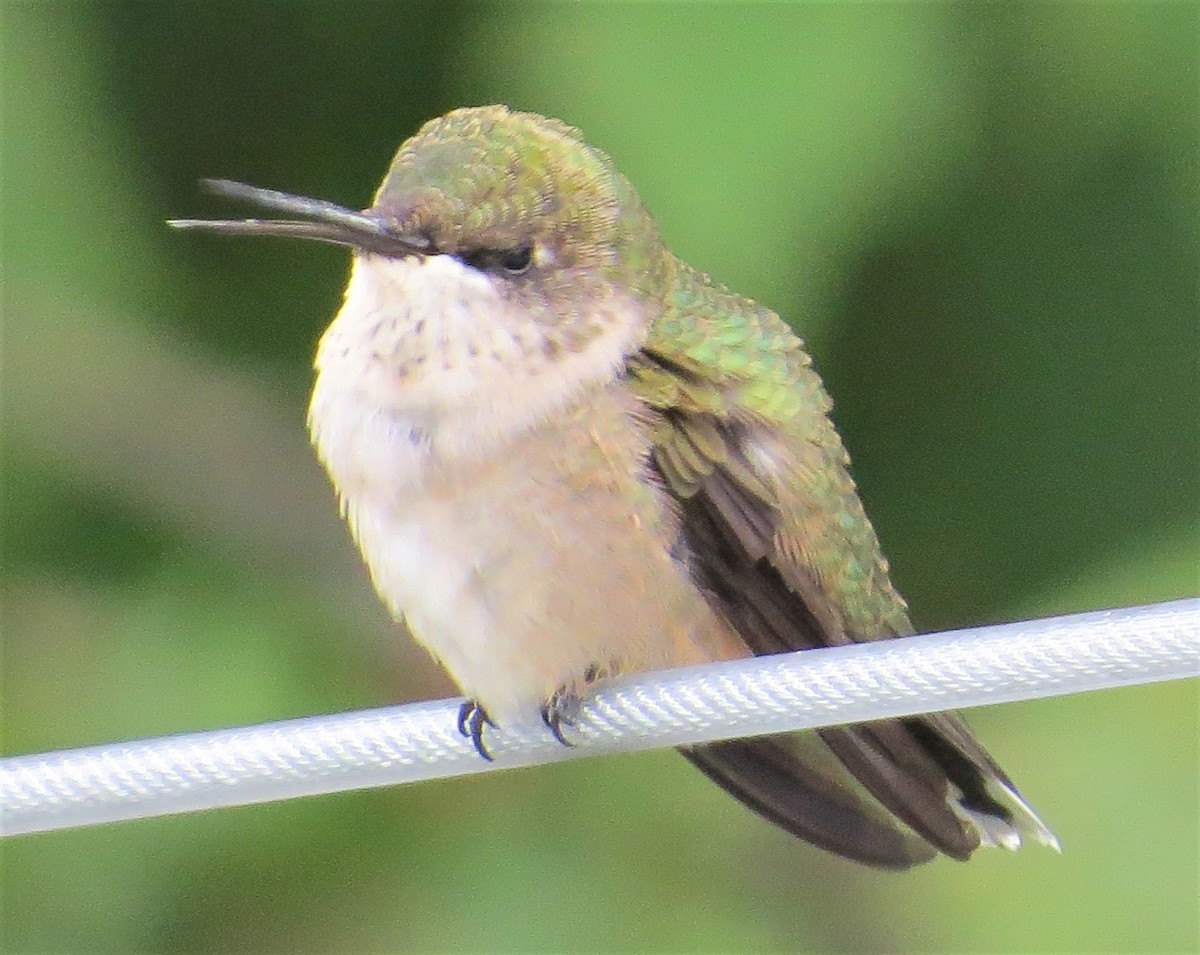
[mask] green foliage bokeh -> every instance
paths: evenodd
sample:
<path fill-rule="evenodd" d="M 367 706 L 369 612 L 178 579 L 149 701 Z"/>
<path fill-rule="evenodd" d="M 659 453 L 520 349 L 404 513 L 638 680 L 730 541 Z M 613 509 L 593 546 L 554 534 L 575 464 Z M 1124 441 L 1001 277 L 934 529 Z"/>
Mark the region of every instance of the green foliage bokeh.
<path fill-rule="evenodd" d="M 194 181 L 212 174 L 364 206 L 397 144 L 425 120 L 455 106 L 502 101 L 577 124 L 638 186 L 677 254 L 783 313 L 807 339 L 830 389 L 865 499 L 920 628 L 962 625 L 1196 595 L 1200 557 L 1199 20 L 1195 4 L 502 4 L 5 0 L 0 10 L 0 265 L 3 271 L 3 745 L 11 754 L 362 707 L 453 692 L 372 600 L 316 463 L 304 449 L 303 411 L 312 345 L 337 304 L 347 262 L 336 250 L 168 233 L 164 218 L 215 212 Z M 668 752 L 18 839 L 0 846 L 3 947 L 9 951 L 1193 951 L 1200 947 L 1196 687 L 1176 683 L 972 713 L 973 724 L 1063 839 L 1065 852 L 990 853 L 897 876 L 860 869 L 801 846 L 741 809 Z"/>

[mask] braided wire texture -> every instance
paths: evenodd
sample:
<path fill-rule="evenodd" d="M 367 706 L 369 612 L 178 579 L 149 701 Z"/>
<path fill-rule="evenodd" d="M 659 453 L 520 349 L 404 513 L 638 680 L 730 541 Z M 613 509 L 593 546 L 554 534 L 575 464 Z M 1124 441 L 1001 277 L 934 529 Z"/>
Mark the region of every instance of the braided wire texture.
<path fill-rule="evenodd" d="M 554 740 L 539 721 L 488 729 L 487 746 L 495 761 L 484 761 L 457 731 L 458 700 L 447 700 L 0 759 L 0 835 L 14 835 L 474 773 L 575 757 L 697 743 L 1200 676 L 1200 598 L 1171 602 L 643 674 L 606 683 L 584 702 L 568 748 Z"/>

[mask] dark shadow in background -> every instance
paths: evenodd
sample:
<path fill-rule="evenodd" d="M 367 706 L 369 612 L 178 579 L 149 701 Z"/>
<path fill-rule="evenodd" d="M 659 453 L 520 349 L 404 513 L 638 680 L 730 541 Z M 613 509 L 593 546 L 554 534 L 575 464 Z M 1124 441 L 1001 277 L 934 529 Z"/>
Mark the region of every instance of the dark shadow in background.
<path fill-rule="evenodd" d="M 841 317 L 833 323 L 819 364 L 836 402 L 835 415 L 854 456 L 855 470 L 919 629 L 994 620 L 1021 594 L 1039 593 L 1049 581 L 1075 581 L 1104 559 L 1116 560 L 1156 534 L 1177 534 L 1200 519 L 1200 296 L 1195 189 L 1183 173 L 1200 157 L 1195 129 L 1111 124 L 1082 152 L 1078 138 L 1035 135 L 1037 125 L 1054 121 L 1037 113 L 1037 92 L 1023 76 L 997 69 L 987 73 L 986 149 L 972 176 L 915 231 L 879 238 L 862 257 L 844 291 Z M 1189 55 L 1193 91 L 1200 91 L 1196 56 Z M 1200 114 L 1200 95 L 1192 93 L 1192 118 Z"/>

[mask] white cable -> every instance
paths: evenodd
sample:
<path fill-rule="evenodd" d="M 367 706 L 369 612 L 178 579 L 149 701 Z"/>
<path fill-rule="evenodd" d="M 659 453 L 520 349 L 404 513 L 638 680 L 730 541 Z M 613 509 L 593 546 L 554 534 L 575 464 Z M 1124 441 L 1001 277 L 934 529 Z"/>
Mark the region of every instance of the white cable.
<path fill-rule="evenodd" d="M 1200 598 L 1160 604 L 707 665 L 611 681 L 584 702 L 576 730 L 568 732 L 578 745 L 564 748 L 541 724 L 487 728 L 485 740 L 496 761 L 487 763 L 456 730 L 457 701 L 439 701 L 0 760 L 0 834 L 12 835 L 458 775 L 567 758 L 786 731 L 1200 676 Z"/>

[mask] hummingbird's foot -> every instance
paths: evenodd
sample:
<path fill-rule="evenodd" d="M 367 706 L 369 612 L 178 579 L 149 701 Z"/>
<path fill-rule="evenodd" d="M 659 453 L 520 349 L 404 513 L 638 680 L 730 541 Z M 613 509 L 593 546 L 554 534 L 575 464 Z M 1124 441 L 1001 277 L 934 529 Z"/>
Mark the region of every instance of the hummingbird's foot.
<path fill-rule="evenodd" d="M 578 720 L 582 698 L 576 690 L 565 686 L 554 693 L 542 707 L 541 712 L 542 719 L 556 740 L 566 747 L 575 745 L 564 735 L 563 726 L 574 727 Z"/>
<path fill-rule="evenodd" d="M 496 725 L 488 715 L 485 709 L 473 700 L 466 700 L 461 706 L 458 713 L 457 722 L 458 729 L 461 735 L 470 739 L 475 749 L 479 755 L 489 762 L 493 760 L 483 741 L 483 731 L 485 724 L 494 727 Z"/>

